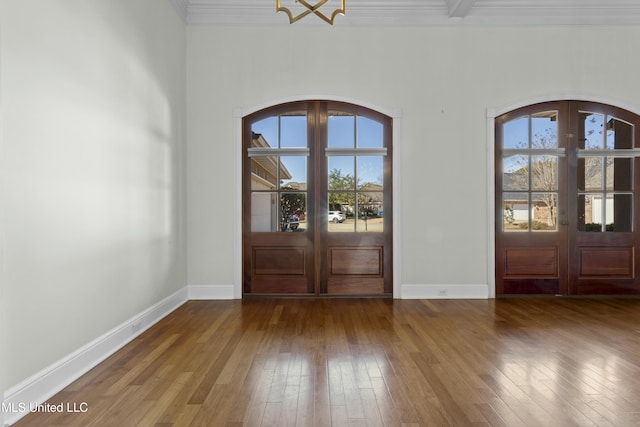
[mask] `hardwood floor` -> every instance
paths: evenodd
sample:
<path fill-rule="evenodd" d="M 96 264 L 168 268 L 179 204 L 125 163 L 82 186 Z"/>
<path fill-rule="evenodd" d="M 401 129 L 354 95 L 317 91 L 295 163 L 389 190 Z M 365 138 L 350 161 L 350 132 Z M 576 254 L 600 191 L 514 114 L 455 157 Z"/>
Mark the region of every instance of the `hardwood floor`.
<path fill-rule="evenodd" d="M 48 403 L 83 408 L 87 412 L 31 413 L 14 425 L 20 426 L 405 426 L 640 426 L 640 299 L 600 299 L 524 298 L 485 300 L 300 299 L 269 299 L 234 301 L 190 301 L 53 398 Z"/>

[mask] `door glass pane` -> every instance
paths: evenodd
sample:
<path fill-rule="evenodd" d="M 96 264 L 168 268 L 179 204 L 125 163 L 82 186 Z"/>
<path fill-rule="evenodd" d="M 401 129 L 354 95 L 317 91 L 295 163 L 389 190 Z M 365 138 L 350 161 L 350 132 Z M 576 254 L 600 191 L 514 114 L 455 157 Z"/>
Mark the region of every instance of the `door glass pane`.
<path fill-rule="evenodd" d="M 602 209 L 601 196 L 589 194 L 578 195 L 578 230 L 588 232 L 598 232 L 602 231 Z"/>
<path fill-rule="evenodd" d="M 307 227 L 306 214 L 307 201 L 306 194 L 301 192 L 295 193 L 284 192 L 280 194 L 280 199 L 281 225 L 280 230 L 291 232 L 306 231 Z"/>
<path fill-rule="evenodd" d="M 365 117 L 358 116 L 357 121 L 357 148 L 383 148 L 383 126 L 381 123 Z"/>
<path fill-rule="evenodd" d="M 579 231 L 592 232 L 599 232 L 603 231 L 603 220 L 605 205 L 603 205 L 603 198 L 601 193 L 596 194 L 584 194 L 578 196 L 578 227 Z"/>
<path fill-rule="evenodd" d="M 533 207 L 532 212 L 532 220 L 531 227 L 533 231 L 557 231 L 557 207 L 558 197 L 557 193 L 532 193 L 532 203 Z"/>
<path fill-rule="evenodd" d="M 580 130 L 582 134 L 579 143 L 579 148 L 584 149 L 604 149 L 604 116 L 605 115 L 585 112 L 580 112 L 581 116 L 584 120 L 583 125 L 583 129 Z"/>
<path fill-rule="evenodd" d="M 263 192 L 252 192 L 251 199 L 251 232 L 273 232 L 278 231 L 279 223 L 277 200 L 277 193 Z"/>
<path fill-rule="evenodd" d="M 512 120 L 503 125 L 503 148 L 507 149 L 524 148 L 529 148 L 529 116 L 525 116 Z"/>
<path fill-rule="evenodd" d="M 600 211 L 598 216 L 594 217 L 598 224 L 603 223 L 604 225 L 604 231 L 613 231 L 613 216 L 614 212 L 613 201 L 613 195 L 606 195 L 603 198 L 602 195 L 598 195 L 598 196 L 594 198 L 594 204 L 596 208 Z"/>
<path fill-rule="evenodd" d="M 383 231 L 384 200 L 383 185 L 383 156 L 357 156 L 357 163 L 358 169 L 357 180 L 359 182 L 357 195 L 358 205 L 357 215 L 360 220 L 356 224 L 356 231 L 362 232 L 364 231 L 368 232 L 372 231 L 379 232 Z"/>
<path fill-rule="evenodd" d="M 529 190 L 529 177 L 528 168 L 529 156 L 519 155 L 503 158 L 503 190 Z"/>
<path fill-rule="evenodd" d="M 628 149 L 633 148 L 633 125 L 615 118 L 609 118 L 607 123 L 606 142 L 606 149 Z"/>
<path fill-rule="evenodd" d="M 356 220 L 356 232 L 384 232 L 383 225 L 384 225 L 383 216 L 379 214 L 383 212 L 382 203 L 382 193 L 364 192 L 358 192 L 356 197 L 357 201 Z"/>
<path fill-rule="evenodd" d="M 355 148 L 355 116 L 350 114 L 334 111 L 330 111 L 328 119 L 328 147 L 333 148 Z"/>
<path fill-rule="evenodd" d="M 277 156 L 259 156 L 251 158 L 251 186 L 252 190 L 274 190 L 277 188 L 280 175 L 278 171 L 279 164 L 279 160 Z"/>
<path fill-rule="evenodd" d="M 606 227 L 606 231 L 625 232 L 632 232 L 632 214 L 633 210 L 631 194 L 615 194 L 607 198 L 608 202 L 605 207 Z M 608 203 L 610 199 L 612 203 Z"/>
<path fill-rule="evenodd" d="M 578 173 L 580 174 L 578 177 L 579 189 L 583 191 L 598 191 L 604 189 L 604 157 L 587 157 L 578 159 Z"/>
<path fill-rule="evenodd" d="M 531 156 L 531 170 L 532 190 L 541 191 L 541 190 L 548 191 L 556 191 L 558 188 L 558 156 Z"/>
<path fill-rule="evenodd" d="M 356 186 L 355 175 L 355 156 L 330 156 L 328 159 L 328 190 L 355 190 Z"/>
<path fill-rule="evenodd" d="M 557 111 L 548 111 L 546 112 L 537 113 L 531 116 L 531 149 L 549 149 L 558 148 L 557 133 Z"/>
<path fill-rule="evenodd" d="M 366 190 L 377 190 L 382 191 L 383 187 L 383 175 L 384 171 L 383 166 L 383 156 L 357 156 L 357 178 L 358 188 Z"/>
<path fill-rule="evenodd" d="M 612 167 L 608 166 L 607 169 L 607 190 L 628 191 L 632 190 L 632 158 L 614 158 Z"/>
<path fill-rule="evenodd" d="M 528 231 L 529 227 L 529 206 L 528 193 L 524 192 L 505 192 L 503 195 L 503 227 L 504 231 Z"/>
<path fill-rule="evenodd" d="M 632 194 L 610 194 L 599 193 L 595 194 L 584 194 L 578 196 L 578 227 L 579 231 L 588 232 L 631 232 L 633 228 L 632 224 L 633 200 Z"/>
<path fill-rule="evenodd" d="M 354 221 L 356 204 L 354 192 L 329 192 L 328 197 L 328 205 L 329 209 L 328 214 L 328 232 L 355 232 L 355 225 Z"/>
<path fill-rule="evenodd" d="M 280 148 L 303 148 L 308 146 L 307 139 L 307 120 L 305 112 L 296 112 L 289 115 L 280 116 Z"/>
<path fill-rule="evenodd" d="M 278 148 L 278 116 L 271 116 L 259 121 L 254 122 L 251 127 L 253 134 L 252 147 L 258 147 L 265 148 L 267 147 Z"/>
<path fill-rule="evenodd" d="M 307 173 L 307 156 L 282 156 L 280 159 L 280 174 L 279 181 L 281 189 L 293 189 L 306 191 Z"/>

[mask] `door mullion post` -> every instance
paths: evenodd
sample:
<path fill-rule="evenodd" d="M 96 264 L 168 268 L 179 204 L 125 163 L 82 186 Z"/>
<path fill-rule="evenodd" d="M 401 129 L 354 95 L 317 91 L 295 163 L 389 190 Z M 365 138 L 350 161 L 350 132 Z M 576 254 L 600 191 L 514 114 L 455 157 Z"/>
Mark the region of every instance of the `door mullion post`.
<path fill-rule="evenodd" d="M 584 172 L 579 168 L 584 168 L 584 165 L 580 166 L 578 160 L 580 149 L 580 142 L 585 140 L 584 127 L 581 123 L 579 108 L 575 102 L 565 102 L 566 120 L 560 122 L 566 124 L 566 131 L 561 131 L 561 135 L 566 135 L 567 160 L 566 163 L 568 179 L 565 189 L 566 193 L 568 213 L 567 218 L 568 222 L 567 239 L 567 257 L 566 266 L 567 270 L 565 290 L 560 293 L 571 296 L 577 293 L 577 282 L 579 274 L 579 265 L 576 261 L 579 256 L 579 251 L 577 247 L 579 224 L 584 219 L 579 218 L 579 214 L 584 215 L 583 209 L 579 209 L 579 184 L 584 188 L 585 182 L 579 183 L 579 176 L 583 179 Z"/>
<path fill-rule="evenodd" d="M 327 191 L 327 161 L 324 154 L 327 138 L 327 102 L 315 101 L 312 107 L 313 114 L 312 127 L 312 156 L 311 161 L 313 165 L 312 170 L 313 190 L 314 210 L 313 214 L 314 222 L 313 232 L 314 236 L 314 294 L 319 295 L 326 292 L 326 278 L 328 273 L 327 268 L 326 255 L 326 231 L 324 227 L 326 223 L 327 207 L 326 195 Z"/>

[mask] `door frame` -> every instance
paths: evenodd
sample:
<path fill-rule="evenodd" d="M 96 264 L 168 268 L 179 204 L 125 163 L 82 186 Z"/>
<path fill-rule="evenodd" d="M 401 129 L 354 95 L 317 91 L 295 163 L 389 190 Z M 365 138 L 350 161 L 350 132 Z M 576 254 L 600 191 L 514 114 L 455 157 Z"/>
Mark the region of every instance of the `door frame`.
<path fill-rule="evenodd" d="M 234 133 L 235 168 L 234 175 L 235 179 L 234 222 L 233 228 L 234 240 L 234 282 L 232 288 L 232 295 L 226 295 L 230 299 L 243 299 L 242 287 L 243 277 L 242 252 L 242 169 L 243 153 L 242 128 L 243 118 L 253 113 L 276 105 L 299 101 L 317 100 L 342 102 L 361 106 L 391 117 L 392 121 L 392 143 L 394 154 L 392 158 L 392 205 L 395 213 L 392 218 L 393 228 L 393 239 L 392 243 L 393 257 L 392 263 L 393 267 L 392 279 L 393 283 L 393 298 L 401 298 L 401 275 L 399 261 L 401 257 L 401 247 L 400 243 L 401 229 L 400 172 L 401 144 L 401 109 L 385 109 L 365 101 L 351 98 L 328 95 L 319 95 L 301 95 L 275 99 L 259 105 L 245 108 L 239 107 L 233 109 Z"/>
<path fill-rule="evenodd" d="M 602 95 L 587 95 L 580 93 L 563 93 L 558 95 L 551 94 L 541 97 L 525 99 L 513 104 L 487 108 L 486 120 L 486 140 L 487 148 L 486 152 L 487 178 L 487 233 L 487 280 L 490 300 L 496 298 L 496 291 L 495 268 L 496 258 L 495 254 L 496 242 L 495 222 L 496 218 L 495 201 L 495 176 L 496 172 L 495 157 L 495 119 L 500 116 L 511 111 L 531 105 L 541 103 L 570 100 L 590 102 L 605 104 L 624 109 L 640 116 L 640 104 L 632 104 L 626 101 Z"/>

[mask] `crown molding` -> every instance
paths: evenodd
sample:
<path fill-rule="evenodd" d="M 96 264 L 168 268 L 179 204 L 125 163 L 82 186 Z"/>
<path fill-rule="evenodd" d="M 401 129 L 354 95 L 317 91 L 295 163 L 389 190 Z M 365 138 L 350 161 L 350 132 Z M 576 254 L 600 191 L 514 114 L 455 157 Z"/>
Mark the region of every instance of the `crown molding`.
<path fill-rule="evenodd" d="M 358 26 L 373 25 L 377 26 L 472 25 L 640 25 L 640 3 L 636 0 L 406 0 L 402 1 L 392 0 L 387 1 L 375 0 L 346 0 L 346 15 L 336 17 L 335 26 Z M 169 0 L 180 17 L 187 25 L 275 25 L 290 26 L 286 14 L 276 13 L 275 0 Z M 323 20 L 309 16 L 293 24 L 297 26 L 327 26 Z"/>
<path fill-rule="evenodd" d="M 180 19 L 186 24 L 187 23 L 188 9 L 188 4 L 189 0 L 169 0 L 170 4 L 171 3 Z"/>
<path fill-rule="evenodd" d="M 476 0 L 447 0 L 448 12 L 449 17 L 454 18 L 464 18 L 469 12 L 474 4 Z"/>

